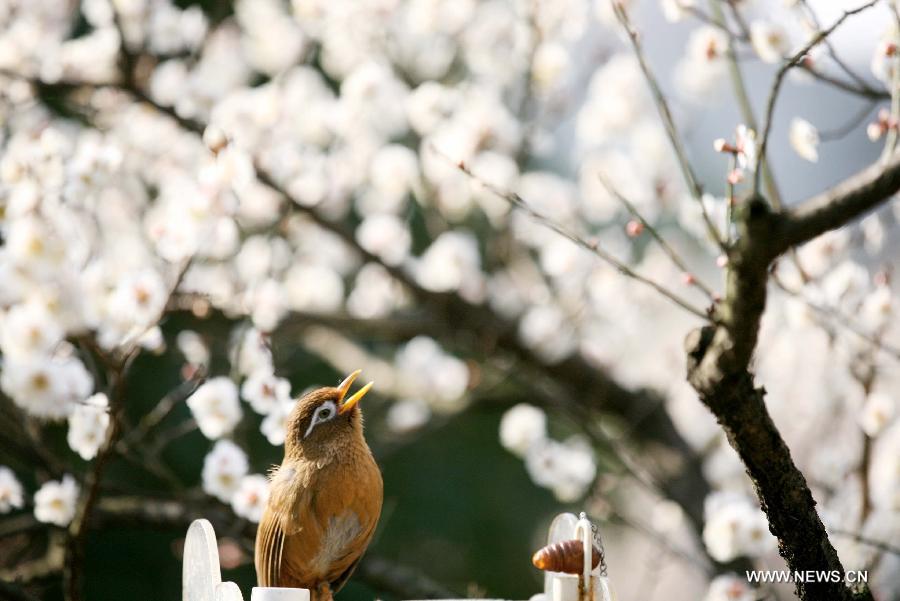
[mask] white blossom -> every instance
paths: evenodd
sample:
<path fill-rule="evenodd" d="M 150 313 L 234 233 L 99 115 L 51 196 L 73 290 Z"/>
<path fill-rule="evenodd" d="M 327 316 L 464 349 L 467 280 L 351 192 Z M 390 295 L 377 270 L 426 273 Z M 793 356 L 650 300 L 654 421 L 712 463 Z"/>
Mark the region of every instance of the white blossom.
<path fill-rule="evenodd" d="M 75 357 L 55 357 L 35 356 L 22 359 L 10 357 L 4 361 L 0 375 L 0 387 L 16 404 L 30 414 L 40 418 L 55 420 L 69 416 L 74 404 L 82 401 L 88 397 L 93 386 L 92 378 L 82 363 Z"/>
<path fill-rule="evenodd" d="M 883 392 L 873 392 L 868 397 L 859 416 L 860 426 L 866 434 L 872 437 L 878 436 L 891 422 L 894 418 L 896 414 L 896 402 L 894 398 L 888 394 Z"/>
<path fill-rule="evenodd" d="M 67 526 L 74 517 L 79 493 L 79 486 L 71 475 L 67 474 L 59 481 L 48 481 L 41 486 L 34 496 L 34 516 L 40 522 L 48 523 L 63 527 Z"/>
<path fill-rule="evenodd" d="M 231 505 L 236 515 L 254 523 L 260 522 L 269 496 L 269 481 L 264 475 L 254 474 L 241 477 L 237 489 L 233 494 L 231 500 Z"/>
<path fill-rule="evenodd" d="M 201 474 L 203 490 L 208 494 L 217 498 L 224 503 L 230 503 L 234 494 L 238 491 L 242 478 L 247 474 L 249 466 L 246 454 L 235 444 L 228 440 L 218 440 L 205 458 Z"/>
<path fill-rule="evenodd" d="M 543 410 L 525 403 L 520 403 L 505 412 L 500 423 L 500 440 L 502 445 L 512 452 L 520 456 L 523 456 L 534 446 L 544 441 L 547 435 L 547 417 Z"/>
<path fill-rule="evenodd" d="M 398 351 L 395 360 L 399 381 L 398 386 L 405 396 L 424 399 L 436 409 L 445 411 L 459 408 L 465 394 L 469 381 L 469 372 L 465 362 L 444 352 L 432 338 L 419 336 L 410 341 Z"/>
<path fill-rule="evenodd" d="M 677 22 L 682 20 L 685 16 L 689 14 L 689 10 L 695 6 L 694 0 L 661 0 L 661 5 L 662 11 L 666 19 L 671 22 Z"/>
<path fill-rule="evenodd" d="M 19 509 L 23 507 L 24 503 L 24 492 L 22 486 L 11 469 L 5 466 L 0 466 L 0 514 L 8 513 L 13 509 Z"/>
<path fill-rule="evenodd" d="M 207 345 L 201 336 L 197 332 L 190 330 L 181 330 L 176 337 L 176 345 L 189 364 L 204 367 L 208 366 L 210 359 L 210 352 Z"/>
<path fill-rule="evenodd" d="M 817 129 L 810 123 L 804 119 L 794 118 L 790 124 L 789 137 L 791 146 L 800 157 L 810 162 L 818 162 L 818 153 L 819 135 Z"/>
<path fill-rule="evenodd" d="M 573 502 L 584 496 L 596 475 L 596 465 L 591 448 L 579 439 L 571 439 L 563 443 L 550 439 L 545 440 L 532 446 L 525 455 L 526 468 L 533 481 L 540 486 L 551 489 L 561 502 Z"/>
<path fill-rule="evenodd" d="M 362 248 L 378 256 L 388 265 L 397 265 L 404 261 L 409 254 L 412 240 L 408 225 L 394 215 L 383 214 L 379 215 L 371 215 L 365 218 L 357 230 L 356 237 Z"/>
<path fill-rule="evenodd" d="M 753 502 L 746 498 L 720 493 L 707 499 L 706 522 L 703 531 L 703 540 L 711 557 L 722 562 L 728 562 L 740 556 L 755 558 L 775 549 L 775 540 L 768 531 L 768 523 L 763 513 Z"/>
<path fill-rule="evenodd" d="M 241 419 L 243 415 L 238 398 L 238 391 L 234 382 L 225 376 L 212 378 L 200 386 L 187 400 L 187 404 L 203 435 L 210 439 L 217 439 L 230 433 Z"/>
<path fill-rule="evenodd" d="M 442 292 L 457 290 L 468 292 L 467 296 L 478 296 L 481 281 L 480 256 L 474 236 L 466 232 L 450 231 L 440 235 L 426 250 L 416 268 L 417 278 L 421 285 L 430 290 Z"/>
<path fill-rule="evenodd" d="M 397 401 L 390 406 L 386 418 L 386 422 L 391 431 L 400 434 L 408 433 L 417 430 L 426 424 L 430 419 L 432 414 L 429 406 L 425 401 L 418 399 L 406 399 Z"/>
<path fill-rule="evenodd" d="M 75 405 L 69 417 L 69 426 L 67 436 L 67 441 L 70 447 L 86 460 L 93 459 L 106 439 L 107 432 L 110 422 L 108 399 L 104 393 L 97 393 L 81 403 Z"/>
<path fill-rule="evenodd" d="M 787 32 L 778 24 L 767 21 L 757 20 L 750 23 L 751 42 L 755 51 L 762 61 L 769 63 L 778 63 L 788 54 L 790 42 Z"/>
<path fill-rule="evenodd" d="M 711 581 L 706 595 L 703 601 L 754 601 L 757 599 L 756 590 L 750 586 L 745 577 L 740 577 L 729 574 L 723 574 L 716 577 Z"/>
<path fill-rule="evenodd" d="M 251 374 L 243 383 L 240 390 L 242 398 L 250 404 L 254 411 L 262 415 L 266 415 L 275 408 L 276 404 L 290 400 L 290 384 L 286 379 L 278 377 L 266 370 L 262 370 Z"/>
<path fill-rule="evenodd" d="M 283 399 L 273 405 L 261 423 L 260 430 L 270 444 L 274 446 L 280 446 L 284 444 L 286 437 L 288 419 L 297 402 L 290 399 Z"/>

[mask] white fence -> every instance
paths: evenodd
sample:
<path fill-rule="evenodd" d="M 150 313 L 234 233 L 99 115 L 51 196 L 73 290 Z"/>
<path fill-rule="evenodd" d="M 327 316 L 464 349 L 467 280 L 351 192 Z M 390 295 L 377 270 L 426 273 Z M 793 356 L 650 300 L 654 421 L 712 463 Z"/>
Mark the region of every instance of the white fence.
<path fill-rule="evenodd" d="M 191 523 L 186 536 L 183 560 L 182 601 L 243 601 L 243 595 L 235 582 L 222 582 L 216 535 L 213 528 L 208 520 L 200 519 Z M 616 597 L 606 576 L 605 561 L 591 571 L 590 564 L 591 552 L 584 553 L 585 562 L 584 573 L 580 575 L 546 572 L 545 591 L 532 597 L 530 601 L 615 601 Z M 562 514 L 553 521 L 548 538 L 549 543 L 576 538 L 583 540 L 585 550 L 594 543 L 592 532 L 596 530 L 582 515 L 580 519 L 571 514 Z M 310 601 L 310 592 L 306 589 L 253 587 L 250 601 Z M 468 599 L 464 601 L 489 601 Z"/>

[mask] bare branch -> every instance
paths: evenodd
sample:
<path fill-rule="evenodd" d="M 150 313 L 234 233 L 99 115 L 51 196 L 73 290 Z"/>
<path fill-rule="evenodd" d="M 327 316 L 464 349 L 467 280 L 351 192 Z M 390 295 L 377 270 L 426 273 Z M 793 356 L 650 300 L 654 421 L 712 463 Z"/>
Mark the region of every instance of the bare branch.
<path fill-rule="evenodd" d="M 650 287 L 661 295 L 688 312 L 707 321 L 711 321 L 709 315 L 686 300 L 659 283 L 638 273 L 626 264 L 600 247 L 599 242 L 587 240 L 545 215 L 536 210 L 514 191 L 502 190 L 495 186 L 478 178 L 464 162 L 454 162 L 438 148 L 434 150 L 448 161 L 456 165 L 459 170 L 477 181 L 488 190 L 513 206 L 521 210 L 543 225 L 579 246 L 591 252 L 625 276 Z"/>
<path fill-rule="evenodd" d="M 829 27 L 818 32 L 808 43 L 782 64 L 776 75 L 767 103 L 764 123 L 759 150 L 759 164 L 754 176 L 753 195 L 759 195 L 760 174 L 766 162 L 766 152 L 772 124 L 776 102 L 784 79 L 789 70 L 801 63 L 805 56 L 816 46 L 822 42 L 842 24 L 846 19 L 867 9 L 877 4 L 880 0 L 870 0 L 864 4 L 856 8 L 844 11 L 842 15 Z"/>
<path fill-rule="evenodd" d="M 720 233 L 711 220 L 702 201 L 703 192 L 688 158 L 686 149 L 677 128 L 665 97 L 656 79 L 645 58 L 638 33 L 633 27 L 623 6 L 615 0 L 610 0 L 614 11 L 619 21 L 625 30 L 631 43 L 634 52 L 646 80 L 667 134 L 674 150 L 687 186 L 692 196 L 700 205 L 702 216 L 710 237 L 726 252 L 727 251 Z"/>
<path fill-rule="evenodd" d="M 601 183 L 606 191 L 623 205 L 634 218 L 638 220 L 649 233 L 672 262 L 677 267 L 685 274 L 691 276 L 691 283 L 702 291 L 709 297 L 710 301 L 715 301 L 716 297 L 715 293 L 697 277 L 693 273 L 689 268 L 684 261 L 665 240 L 654 226 L 648 222 L 632 203 L 623 195 L 601 174 L 599 176 Z"/>

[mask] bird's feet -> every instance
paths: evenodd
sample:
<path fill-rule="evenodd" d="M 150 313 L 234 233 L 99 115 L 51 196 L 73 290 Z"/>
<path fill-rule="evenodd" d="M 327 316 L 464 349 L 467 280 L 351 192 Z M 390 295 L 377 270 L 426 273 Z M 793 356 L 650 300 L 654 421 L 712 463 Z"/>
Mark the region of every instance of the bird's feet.
<path fill-rule="evenodd" d="M 311 598 L 312 597 L 311 601 L 333 601 L 333 596 L 331 588 L 328 582 L 323 582 L 318 585 L 312 592 Z"/>

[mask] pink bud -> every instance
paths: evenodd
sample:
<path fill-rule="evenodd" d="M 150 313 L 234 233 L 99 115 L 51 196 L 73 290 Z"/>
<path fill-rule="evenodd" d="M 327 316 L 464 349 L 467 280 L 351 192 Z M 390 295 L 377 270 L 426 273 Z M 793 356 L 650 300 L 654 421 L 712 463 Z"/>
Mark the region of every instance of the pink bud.
<path fill-rule="evenodd" d="M 873 142 L 878 140 L 884 133 L 885 129 L 882 124 L 877 122 L 873 122 L 868 125 L 866 131 L 868 138 Z"/>
<path fill-rule="evenodd" d="M 694 275 L 687 272 L 683 272 L 681 276 L 683 285 L 693 285 L 696 281 Z"/>
<path fill-rule="evenodd" d="M 626 225 L 626 233 L 629 237 L 634 238 L 638 237 L 643 233 L 644 229 L 644 225 L 641 221 L 635 220 L 630 220 Z"/>
<path fill-rule="evenodd" d="M 736 168 L 728 173 L 727 180 L 730 185 L 735 185 L 739 183 L 744 180 L 744 175 L 743 170 L 739 168 Z"/>
<path fill-rule="evenodd" d="M 722 254 L 718 256 L 716 260 L 716 264 L 719 268 L 723 268 L 727 265 L 729 261 L 727 255 Z"/>

